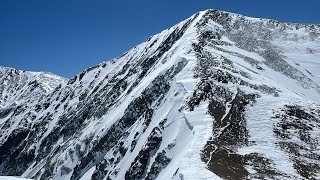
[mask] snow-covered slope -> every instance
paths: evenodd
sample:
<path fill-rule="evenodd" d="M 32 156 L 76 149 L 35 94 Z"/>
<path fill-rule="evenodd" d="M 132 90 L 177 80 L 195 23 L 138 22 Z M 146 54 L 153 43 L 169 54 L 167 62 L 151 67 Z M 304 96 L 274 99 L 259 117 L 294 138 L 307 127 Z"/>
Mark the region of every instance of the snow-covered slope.
<path fill-rule="evenodd" d="M 4 117 L 0 117 L 0 175 L 19 175 L 23 177 L 39 179 L 201 179 L 320 179 L 320 151 L 319 147 L 320 133 L 320 72 L 316 69 L 320 68 L 320 26 L 286 23 L 273 20 L 252 18 L 216 10 L 207 10 L 196 14 L 182 22 L 150 38 L 118 58 L 89 68 L 42 98 L 35 104 L 26 104 Z"/>
<path fill-rule="evenodd" d="M 30 180 L 32 179 L 27 179 L 18 177 L 8 176 L 0 176 L 0 180 Z"/>
<path fill-rule="evenodd" d="M 19 104 L 20 102 L 27 103 L 32 103 L 32 101 L 37 101 L 41 96 L 52 92 L 55 88 L 64 83 L 66 83 L 66 79 L 56 75 L 49 73 L 41 72 L 37 72 L 23 71 L 11 68 L 5 67 L 0 67 L 0 108 L 5 108 L 5 107 Z"/>

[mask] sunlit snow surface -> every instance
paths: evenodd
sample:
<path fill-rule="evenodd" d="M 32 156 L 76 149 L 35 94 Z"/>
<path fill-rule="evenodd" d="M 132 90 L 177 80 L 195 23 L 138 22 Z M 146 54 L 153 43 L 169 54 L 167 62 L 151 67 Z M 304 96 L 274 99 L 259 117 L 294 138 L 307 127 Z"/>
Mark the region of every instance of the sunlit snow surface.
<path fill-rule="evenodd" d="M 320 36 L 320 27 L 316 26 L 285 23 L 266 19 L 252 18 L 220 11 L 209 10 L 201 12 L 182 22 L 150 38 L 118 58 L 90 68 L 66 82 L 58 83 L 64 80 L 49 73 L 28 73 L 35 79 L 39 86 L 32 86 L 24 77 L 24 86 L 18 91 L 20 95 L 5 98 L 6 93 L 2 93 L 0 107 L 11 107 L 0 115 L 0 156 L 3 157 L 0 167 L 0 174 L 4 175 L 19 171 L 17 175 L 37 179 L 115 179 L 173 179 L 177 180 L 245 178 L 258 179 L 298 179 L 319 178 L 319 157 L 320 117 L 319 105 L 320 99 Z M 18 163 L 8 164 L 13 156 Z M 4 80 L 3 83 L 16 82 L 17 86 L 22 82 Z M 6 148 L 18 151 L 11 155 Z M 12 146 L 11 136 L 17 139 Z M 4 88 L 3 92 L 10 92 L 11 88 Z M 224 173 L 230 171 L 237 173 L 232 174 Z"/>
<path fill-rule="evenodd" d="M 0 176 L 0 180 L 32 180 L 30 179 L 22 178 L 20 177 L 6 176 Z"/>

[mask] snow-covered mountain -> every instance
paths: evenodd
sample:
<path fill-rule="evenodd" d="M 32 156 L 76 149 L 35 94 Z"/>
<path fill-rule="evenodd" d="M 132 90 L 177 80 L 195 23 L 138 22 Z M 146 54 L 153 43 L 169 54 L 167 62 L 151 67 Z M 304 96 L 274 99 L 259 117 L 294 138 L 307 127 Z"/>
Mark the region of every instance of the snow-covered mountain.
<path fill-rule="evenodd" d="M 90 68 L 40 98 L 34 103 L 24 103 L 0 118 L 0 175 L 12 175 L 38 179 L 164 179 L 185 180 L 204 179 L 320 179 L 320 173 L 320 65 L 320 26 L 279 22 L 274 20 L 245 17 L 241 15 L 215 10 L 207 10 L 196 14 L 182 22 L 150 38 L 118 58 Z M 16 91 L 11 87 L 5 85 L 7 91 Z"/>
<path fill-rule="evenodd" d="M 26 103 L 31 104 L 29 103 L 35 102 L 44 95 L 50 93 L 57 87 L 61 85 L 67 81 L 66 79 L 56 75 L 50 73 L 42 72 L 37 72 L 23 71 L 11 68 L 5 67 L 0 67 L 0 108 L 4 108 L 8 106 L 16 105 L 22 103 Z"/>

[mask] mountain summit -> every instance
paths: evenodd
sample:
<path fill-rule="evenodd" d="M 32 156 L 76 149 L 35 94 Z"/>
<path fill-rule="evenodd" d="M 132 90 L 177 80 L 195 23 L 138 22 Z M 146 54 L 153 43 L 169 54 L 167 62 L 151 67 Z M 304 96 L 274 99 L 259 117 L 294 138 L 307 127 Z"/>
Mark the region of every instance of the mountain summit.
<path fill-rule="evenodd" d="M 0 116 L 0 175 L 11 175 L 37 179 L 128 179 L 132 180 L 145 179 L 184 180 L 209 179 L 320 179 L 320 71 L 320 25 L 284 23 L 276 20 L 253 18 L 217 10 L 206 10 L 198 13 L 178 24 L 153 36 L 116 59 L 91 67 L 43 96 L 34 103 L 22 103 Z M 15 92 L 14 88 L 5 84 L 9 91 Z M 32 87 L 24 86 L 27 92 Z"/>

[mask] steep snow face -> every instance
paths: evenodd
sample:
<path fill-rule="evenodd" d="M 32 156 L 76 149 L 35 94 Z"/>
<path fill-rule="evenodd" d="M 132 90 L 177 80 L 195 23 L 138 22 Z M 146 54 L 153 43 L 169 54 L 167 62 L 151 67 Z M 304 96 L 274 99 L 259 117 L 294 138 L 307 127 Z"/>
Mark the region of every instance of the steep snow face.
<path fill-rule="evenodd" d="M 320 27 L 316 25 L 307 25 L 284 23 L 272 20 L 252 18 L 215 10 L 208 10 L 196 14 L 182 22 L 150 38 L 118 58 L 98 65 L 88 69 L 41 98 L 33 104 L 25 103 L 15 110 L 0 118 L 0 175 L 18 175 L 24 177 L 38 179 L 207 179 L 267 178 L 288 179 L 319 179 L 320 95 L 319 80 L 320 74 L 316 69 L 320 67 L 319 60 Z M 51 87 L 50 83 L 42 82 L 43 87 Z"/>

